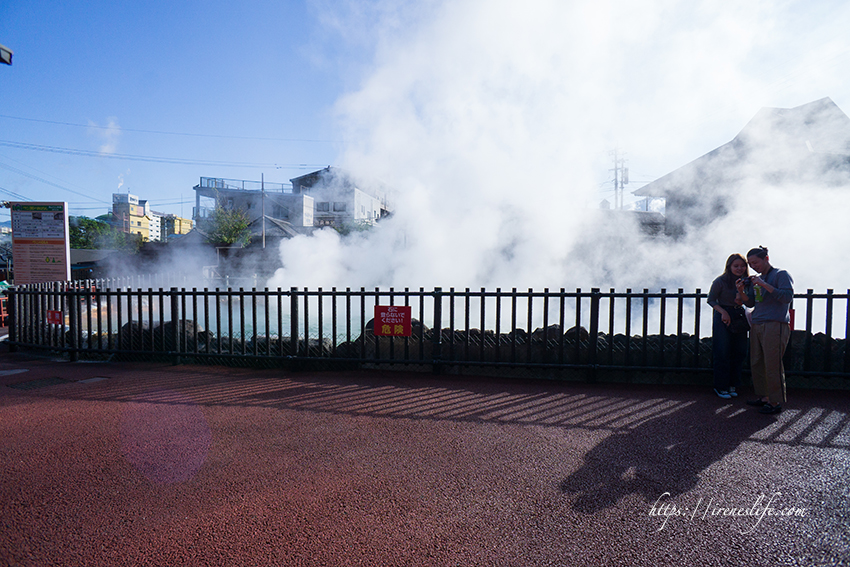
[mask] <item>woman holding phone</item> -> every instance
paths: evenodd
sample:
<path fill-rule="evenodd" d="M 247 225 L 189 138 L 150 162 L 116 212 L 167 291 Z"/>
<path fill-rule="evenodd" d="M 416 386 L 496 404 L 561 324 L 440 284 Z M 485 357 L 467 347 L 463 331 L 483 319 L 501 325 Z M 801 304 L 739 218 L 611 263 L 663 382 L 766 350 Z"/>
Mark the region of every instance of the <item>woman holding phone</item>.
<path fill-rule="evenodd" d="M 721 398 L 728 399 L 737 396 L 737 389 L 740 385 L 744 361 L 747 354 L 749 325 L 743 305 L 744 298 L 737 288 L 737 282 L 748 278 L 748 265 L 746 260 L 741 254 L 735 253 L 727 259 L 724 272 L 713 281 L 708 296 L 707 302 L 713 308 L 712 341 L 714 384 L 714 393 Z"/>

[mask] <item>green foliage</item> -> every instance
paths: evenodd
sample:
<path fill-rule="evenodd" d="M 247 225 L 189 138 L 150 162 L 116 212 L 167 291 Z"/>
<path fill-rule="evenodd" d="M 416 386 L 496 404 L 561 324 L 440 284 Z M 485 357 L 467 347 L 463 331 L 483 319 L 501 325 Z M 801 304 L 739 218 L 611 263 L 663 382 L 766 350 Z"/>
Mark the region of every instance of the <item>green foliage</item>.
<path fill-rule="evenodd" d="M 105 240 L 103 248 L 110 249 L 122 250 L 133 254 L 137 253 L 146 240 L 142 235 L 137 233 L 132 234 L 116 231 L 110 238 Z"/>
<path fill-rule="evenodd" d="M 231 246 L 235 245 L 243 247 L 250 243 L 251 239 L 250 221 L 246 212 L 239 209 L 225 209 L 218 206 L 207 219 L 199 223 L 201 231 L 207 235 L 207 242 L 219 246 Z"/>
<path fill-rule="evenodd" d="M 120 231 L 104 220 L 105 215 L 93 220 L 83 216 L 77 217 L 73 216 L 69 217 L 69 231 L 70 247 L 74 249 L 107 249 L 122 250 L 134 254 L 138 251 L 144 241 L 144 237 L 139 234 L 129 234 Z"/>
<path fill-rule="evenodd" d="M 114 228 L 105 222 L 91 219 L 87 217 L 79 217 L 71 216 L 69 219 L 69 227 L 70 247 L 74 249 L 96 249 L 101 248 L 100 243 L 114 231 Z"/>
<path fill-rule="evenodd" d="M 356 233 L 367 232 L 375 227 L 373 224 L 364 220 L 360 220 L 349 223 L 344 223 L 339 226 L 335 226 L 334 228 L 340 235 L 345 236 Z"/>

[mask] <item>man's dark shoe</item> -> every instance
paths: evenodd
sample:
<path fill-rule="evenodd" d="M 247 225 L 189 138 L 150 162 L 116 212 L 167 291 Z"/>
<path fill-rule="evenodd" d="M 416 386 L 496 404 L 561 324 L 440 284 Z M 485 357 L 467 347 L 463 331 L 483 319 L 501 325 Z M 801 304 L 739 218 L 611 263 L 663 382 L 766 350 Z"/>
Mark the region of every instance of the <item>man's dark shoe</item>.
<path fill-rule="evenodd" d="M 766 405 L 768 403 L 765 401 L 760 399 L 757 399 L 753 400 L 748 400 L 746 403 L 747 405 L 754 406 L 758 407 Z"/>
<path fill-rule="evenodd" d="M 761 414 L 777 414 L 782 411 L 782 407 L 778 404 L 774 406 L 768 403 L 758 410 Z"/>

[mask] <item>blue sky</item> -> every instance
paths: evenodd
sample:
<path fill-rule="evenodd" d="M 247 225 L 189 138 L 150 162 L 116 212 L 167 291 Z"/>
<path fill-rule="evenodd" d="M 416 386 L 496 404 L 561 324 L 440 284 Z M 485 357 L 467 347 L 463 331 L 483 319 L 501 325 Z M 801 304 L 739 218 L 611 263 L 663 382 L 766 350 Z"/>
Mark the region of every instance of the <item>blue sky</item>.
<path fill-rule="evenodd" d="M 582 207 L 605 199 L 611 148 L 626 152 L 634 182 L 650 181 L 730 140 L 762 106 L 792 107 L 829 95 L 846 112 L 850 111 L 849 7 L 842 1 L 687 2 L 650 0 L 630 3 L 537 1 L 522 4 L 502 1 L 281 1 L 79 2 L 1 0 L 0 42 L 15 51 L 13 66 L 0 66 L 0 199 L 68 200 L 72 214 L 96 216 L 109 210 L 112 192 L 127 191 L 150 200 L 155 210 L 191 216 L 194 186 L 202 176 L 283 181 L 326 165 L 344 165 L 374 173 L 403 189 L 457 180 L 474 195 L 503 181 L 513 187 L 524 175 L 554 180 L 568 170 L 567 182 L 588 188 Z M 180 160 L 180 164 L 160 163 L 149 158 Z M 576 193 L 563 193 L 570 203 L 577 202 Z"/>
<path fill-rule="evenodd" d="M 306 171 L 334 163 L 341 144 L 333 127 L 332 106 L 349 79 L 350 62 L 345 41 L 328 36 L 314 7 L 303 2 L 65 2 L 4 0 L 0 5 L 0 42 L 15 51 L 12 67 L 3 66 L 1 76 L 0 141 L 41 146 L 42 150 L 0 146 L 0 188 L 37 200 L 68 200 L 73 214 L 96 216 L 108 210 L 113 192 L 128 191 L 151 200 L 155 209 L 190 216 L 194 198 L 192 188 L 201 176 L 260 179 L 283 182 Z M 173 165 L 138 159 L 120 159 L 65 153 L 66 148 L 95 154 L 174 158 L 207 164 Z M 254 166 L 230 166 L 223 163 L 263 164 Z M 1 198 L 15 200 L 5 192 Z"/>

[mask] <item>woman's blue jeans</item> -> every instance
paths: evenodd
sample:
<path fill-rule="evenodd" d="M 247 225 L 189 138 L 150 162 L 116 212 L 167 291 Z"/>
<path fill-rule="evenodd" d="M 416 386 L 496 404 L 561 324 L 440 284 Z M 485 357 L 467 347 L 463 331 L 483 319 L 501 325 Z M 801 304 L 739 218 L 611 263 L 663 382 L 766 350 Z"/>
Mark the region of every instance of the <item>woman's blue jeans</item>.
<path fill-rule="evenodd" d="M 722 321 L 722 317 L 719 312 L 713 311 L 713 338 L 712 343 L 713 357 L 714 387 L 718 390 L 727 390 L 731 387 L 736 387 L 740 386 L 744 362 L 747 356 L 749 343 L 748 338 L 748 333 L 732 333 Z"/>

